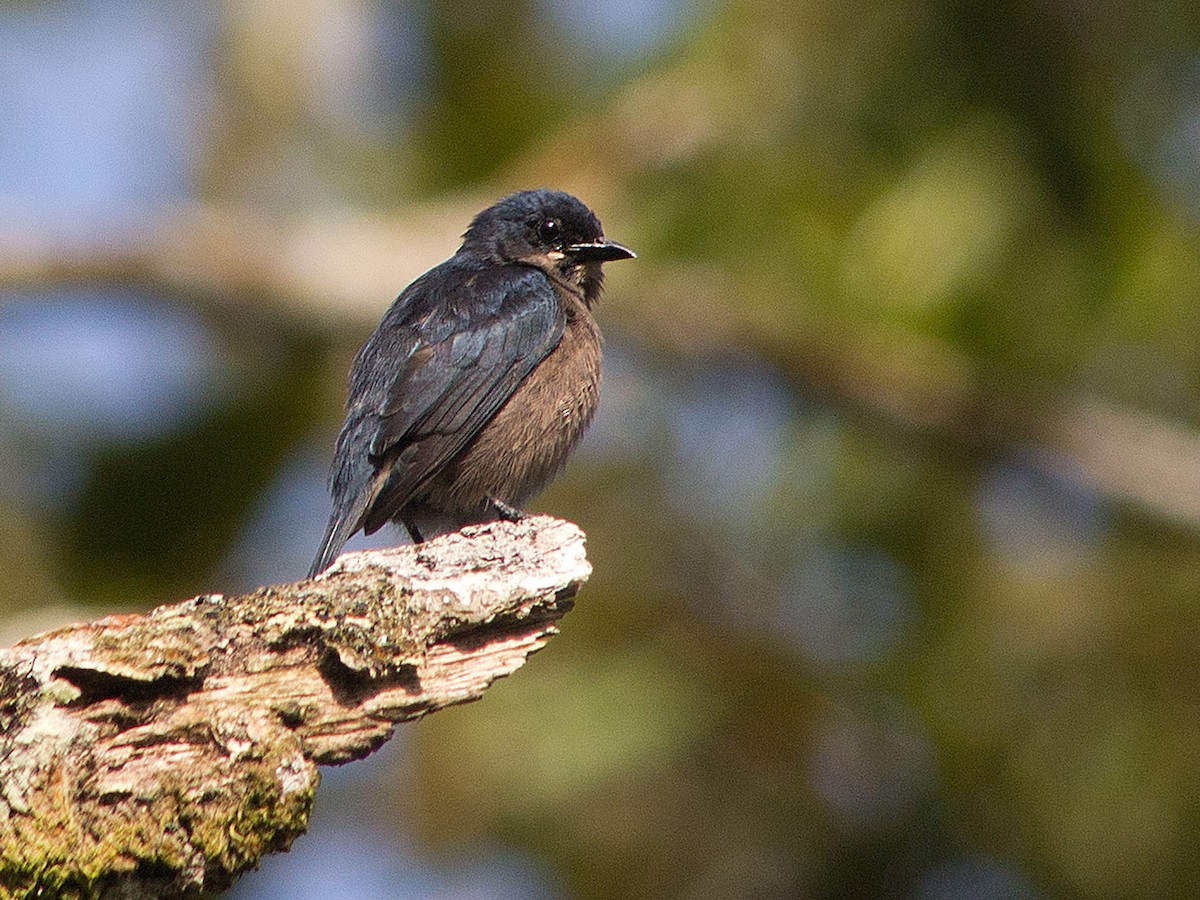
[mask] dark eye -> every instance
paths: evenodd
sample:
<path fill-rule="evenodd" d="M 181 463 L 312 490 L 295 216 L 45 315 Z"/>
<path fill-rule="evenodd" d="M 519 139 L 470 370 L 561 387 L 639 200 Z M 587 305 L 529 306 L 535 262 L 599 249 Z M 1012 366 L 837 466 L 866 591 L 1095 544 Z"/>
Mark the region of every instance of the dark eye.
<path fill-rule="evenodd" d="M 547 245 L 557 245 L 561 243 L 561 227 L 559 221 L 555 219 L 547 219 L 542 221 L 538 227 L 538 234 L 541 241 Z"/>

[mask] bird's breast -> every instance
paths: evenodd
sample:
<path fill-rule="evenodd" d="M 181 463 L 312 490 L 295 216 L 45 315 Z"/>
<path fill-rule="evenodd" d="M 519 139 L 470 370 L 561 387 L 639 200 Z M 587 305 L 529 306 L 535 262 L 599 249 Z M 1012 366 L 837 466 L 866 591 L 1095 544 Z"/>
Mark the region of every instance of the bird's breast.
<path fill-rule="evenodd" d="M 599 399 L 601 376 L 601 339 L 595 320 L 582 303 L 572 297 L 564 301 L 568 315 L 565 330 L 557 346 L 535 367 L 478 436 L 432 486 L 430 499 L 441 508 L 465 511 L 485 504 L 490 497 L 520 508 L 559 471 L 591 422 Z"/>

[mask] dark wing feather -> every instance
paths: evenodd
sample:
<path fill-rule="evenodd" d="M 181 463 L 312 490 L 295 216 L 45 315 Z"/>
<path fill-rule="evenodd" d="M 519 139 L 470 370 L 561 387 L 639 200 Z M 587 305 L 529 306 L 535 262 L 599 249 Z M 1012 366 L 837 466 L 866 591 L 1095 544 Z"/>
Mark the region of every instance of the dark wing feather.
<path fill-rule="evenodd" d="M 356 359 L 351 376 L 351 402 L 337 448 L 331 481 L 335 507 L 313 572 L 324 570 L 356 530 L 374 531 L 392 518 L 485 426 L 527 375 L 560 341 L 566 320 L 551 283 L 541 271 L 523 266 L 486 266 L 455 258 L 415 282 L 398 299 Z"/>

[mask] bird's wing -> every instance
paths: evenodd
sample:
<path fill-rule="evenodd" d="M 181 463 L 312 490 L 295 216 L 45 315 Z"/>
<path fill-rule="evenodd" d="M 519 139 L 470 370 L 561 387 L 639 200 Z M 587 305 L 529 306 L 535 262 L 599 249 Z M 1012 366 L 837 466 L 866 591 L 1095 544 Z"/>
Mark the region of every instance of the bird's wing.
<path fill-rule="evenodd" d="M 480 432 L 530 372 L 560 342 L 566 317 L 547 276 L 530 267 L 468 265 L 453 259 L 418 279 L 397 298 L 379 327 L 359 353 L 352 368 L 348 416 L 338 439 L 331 475 L 333 507 L 322 543 L 309 577 L 325 570 L 356 530 L 374 531 L 396 515 L 449 460 Z"/>
<path fill-rule="evenodd" d="M 386 318 L 378 333 L 380 350 L 399 341 L 409 349 L 400 371 L 382 372 L 394 355 L 368 346 L 359 362 L 366 411 L 367 449 L 377 472 L 372 488 L 374 494 L 362 514 L 363 529 L 370 534 L 396 515 L 443 466 L 480 432 L 530 372 L 559 343 L 566 319 L 553 287 L 543 273 L 525 266 L 488 267 L 438 285 L 437 292 L 454 296 L 411 297 L 393 324 Z"/>

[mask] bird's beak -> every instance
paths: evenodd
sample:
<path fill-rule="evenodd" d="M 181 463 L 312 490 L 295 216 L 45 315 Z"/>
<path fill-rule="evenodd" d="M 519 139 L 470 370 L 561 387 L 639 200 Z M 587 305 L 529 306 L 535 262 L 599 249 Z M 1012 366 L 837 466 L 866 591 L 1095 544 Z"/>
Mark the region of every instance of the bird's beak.
<path fill-rule="evenodd" d="M 573 244 L 566 247 L 566 252 L 574 262 L 605 262 L 636 258 L 636 254 L 624 246 L 612 241 L 601 241 L 597 242 Z"/>

